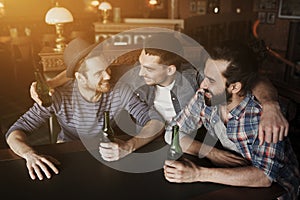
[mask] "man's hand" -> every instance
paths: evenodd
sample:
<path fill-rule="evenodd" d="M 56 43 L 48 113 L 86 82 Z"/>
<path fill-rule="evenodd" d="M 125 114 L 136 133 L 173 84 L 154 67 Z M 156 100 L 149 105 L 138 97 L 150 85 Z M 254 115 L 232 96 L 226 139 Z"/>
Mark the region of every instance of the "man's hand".
<path fill-rule="evenodd" d="M 216 148 L 213 148 L 209 153 L 207 156 L 207 157 L 214 165 L 224 167 L 233 167 L 246 166 L 250 164 L 250 161 L 249 161 L 241 156 L 233 154 L 233 153 L 224 150 L 220 150 Z"/>
<path fill-rule="evenodd" d="M 115 161 L 120 159 L 124 157 L 132 152 L 126 142 L 123 141 L 115 138 L 115 142 L 104 143 L 100 143 L 99 150 L 99 152 L 104 160 L 109 161 Z"/>
<path fill-rule="evenodd" d="M 167 160 L 165 161 L 164 170 L 164 175 L 165 177 L 169 182 L 182 183 L 184 182 L 187 183 L 195 182 L 199 180 L 200 172 L 200 167 L 194 164 L 194 163 L 187 159 L 184 159 L 184 161 L 175 161 Z"/>
<path fill-rule="evenodd" d="M 276 143 L 283 140 L 284 136 L 287 136 L 288 134 L 289 125 L 287 121 L 283 115 L 277 102 L 273 102 L 275 103 L 266 103 L 262 105 L 263 109 L 263 110 L 259 126 L 259 133 L 258 137 L 259 137 L 260 144 L 261 146 L 265 140 L 268 143 L 272 143 L 270 142 Z"/>
<path fill-rule="evenodd" d="M 40 100 L 36 91 L 36 84 L 38 83 L 34 82 L 33 82 L 30 87 L 30 95 L 33 100 L 40 105 L 42 105 L 42 101 Z M 51 97 L 54 92 L 54 89 L 50 89 L 49 94 Z"/>
<path fill-rule="evenodd" d="M 59 165 L 60 163 L 59 161 L 54 158 L 50 156 L 43 155 L 39 155 L 35 153 L 31 152 L 29 152 L 23 156 L 26 161 L 26 165 L 29 172 L 29 174 L 32 180 L 35 180 L 37 176 L 39 180 L 43 180 L 44 176 L 45 175 L 49 180 L 51 177 L 51 171 L 58 175 L 59 171 L 56 167 L 55 165 Z"/>

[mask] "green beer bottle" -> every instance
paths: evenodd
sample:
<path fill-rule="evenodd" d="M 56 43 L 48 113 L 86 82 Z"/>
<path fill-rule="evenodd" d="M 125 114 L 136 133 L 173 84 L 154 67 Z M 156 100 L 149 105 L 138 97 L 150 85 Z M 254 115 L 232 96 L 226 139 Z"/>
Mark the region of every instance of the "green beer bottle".
<path fill-rule="evenodd" d="M 169 149 L 168 152 L 167 156 L 168 160 L 181 160 L 182 154 L 183 154 L 182 149 L 180 145 L 179 138 L 179 127 L 178 125 L 174 125 L 173 127 L 172 125 L 172 141 Z"/>
<path fill-rule="evenodd" d="M 36 84 L 36 91 L 40 100 L 42 101 L 42 106 L 47 107 L 51 106 L 52 102 L 52 98 L 49 93 L 50 88 L 49 87 L 45 79 L 45 78 L 42 73 L 39 69 L 36 69 L 34 73 L 35 74 Z"/>
<path fill-rule="evenodd" d="M 104 119 L 102 131 L 103 133 L 101 142 L 114 142 L 114 132 L 110 124 L 110 122 L 109 111 L 104 111 Z"/>

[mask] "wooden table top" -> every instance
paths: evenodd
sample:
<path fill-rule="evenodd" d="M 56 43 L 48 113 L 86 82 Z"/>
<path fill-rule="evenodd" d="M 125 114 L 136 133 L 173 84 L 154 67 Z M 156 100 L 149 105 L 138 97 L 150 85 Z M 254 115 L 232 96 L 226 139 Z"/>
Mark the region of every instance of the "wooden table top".
<path fill-rule="evenodd" d="M 0 150 L 0 175 L 1 179 L 0 184 L 1 192 L 3 196 L 11 197 L 11 199 L 20 198 L 40 199 L 42 197 L 48 199 L 54 199 L 58 197 L 72 199 L 98 199 L 102 197 L 106 197 L 110 199 L 202 199 L 207 199 L 211 200 L 216 199 L 241 199 L 245 200 L 250 199 L 262 200 L 273 199 L 281 195 L 284 191 L 279 185 L 275 183 L 269 188 L 232 187 L 219 184 L 209 183 L 186 183 L 182 184 L 170 183 L 164 178 L 162 169 L 151 171 L 144 173 L 131 173 L 117 170 L 112 168 L 96 159 L 85 147 L 81 142 L 65 143 L 37 146 L 36 148 L 40 153 L 51 155 L 56 158 L 61 162 L 59 175 L 54 175 L 51 179 L 40 181 L 30 179 L 25 165 L 25 161 L 14 154 L 8 149 L 4 149 Z M 116 165 L 121 164 L 117 160 Z M 149 146 L 156 145 L 155 142 Z"/>

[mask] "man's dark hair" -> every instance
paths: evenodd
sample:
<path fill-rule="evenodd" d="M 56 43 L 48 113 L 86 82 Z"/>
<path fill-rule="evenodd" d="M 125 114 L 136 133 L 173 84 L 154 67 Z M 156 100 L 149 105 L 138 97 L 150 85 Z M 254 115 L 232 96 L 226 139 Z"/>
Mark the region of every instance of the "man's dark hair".
<path fill-rule="evenodd" d="M 240 96 L 244 96 L 248 92 L 250 92 L 254 85 L 258 75 L 258 70 L 259 64 L 257 60 L 256 54 L 252 50 L 252 49 L 245 44 L 241 43 L 237 41 L 225 41 L 221 45 L 214 47 L 210 55 L 212 59 L 217 60 L 224 60 L 229 62 L 227 69 L 221 74 L 227 79 L 226 83 L 226 87 L 233 83 L 237 82 L 241 82 L 242 86 L 241 90 L 239 93 Z"/>
<path fill-rule="evenodd" d="M 178 69 L 180 69 L 181 64 L 183 63 L 183 59 L 178 55 L 172 52 L 166 51 L 161 49 L 149 48 L 145 48 L 145 53 L 151 55 L 160 57 L 159 63 L 167 66 L 172 65 L 173 65 Z"/>
<path fill-rule="evenodd" d="M 186 60 L 182 58 L 183 52 L 183 48 L 181 42 L 176 38 L 174 34 L 168 33 L 159 33 L 145 39 L 143 50 L 144 48 L 146 54 L 149 54 L 154 56 L 158 56 L 161 58 L 160 59 L 159 63 L 165 65 L 169 66 L 170 65 L 175 65 L 177 69 L 179 69 L 182 63 L 187 61 L 184 61 Z"/>

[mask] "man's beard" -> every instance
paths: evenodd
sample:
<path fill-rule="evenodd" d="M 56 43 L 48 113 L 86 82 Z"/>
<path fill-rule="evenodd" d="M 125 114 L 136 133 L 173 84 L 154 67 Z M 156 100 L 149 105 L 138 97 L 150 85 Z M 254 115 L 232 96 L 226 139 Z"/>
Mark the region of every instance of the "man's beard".
<path fill-rule="evenodd" d="M 227 91 L 227 89 L 225 89 L 222 93 L 218 94 L 215 95 L 208 90 L 206 89 L 204 89 L 204 95 L 205 104 L 208 106 L 223 105 L 227 104 L 231 102 L 232 94 Z M 206 93 L 212 94 L 210 95 L 213 97 L 209 98 L 205 95 L 205 94 Z"/>
<path fill-rule="evenodd" d="M 97 87 L 96 90 L 97 93 L 105 93 L 109 91 L 110 89 L 110 85 L 108 81 L 103 81 L 105 82 L 100 82 Z"/>

